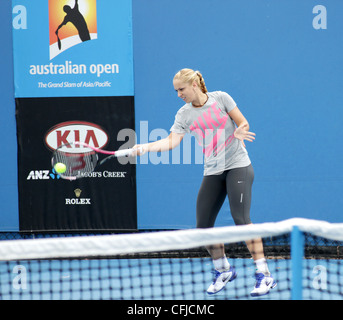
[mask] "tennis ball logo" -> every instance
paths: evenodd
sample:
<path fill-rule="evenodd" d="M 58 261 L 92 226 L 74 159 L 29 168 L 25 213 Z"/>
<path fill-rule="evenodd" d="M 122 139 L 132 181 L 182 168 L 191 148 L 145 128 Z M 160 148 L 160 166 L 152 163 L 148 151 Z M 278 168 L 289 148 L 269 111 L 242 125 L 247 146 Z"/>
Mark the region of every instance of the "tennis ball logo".
<path fill-rule="evenodd" d="M 66 168 L 67 169 L 65 164 L 61 163 L 56 163 L 54 167 L 55 171 L 59 174 L 62 174 L 66 172 Z"/>

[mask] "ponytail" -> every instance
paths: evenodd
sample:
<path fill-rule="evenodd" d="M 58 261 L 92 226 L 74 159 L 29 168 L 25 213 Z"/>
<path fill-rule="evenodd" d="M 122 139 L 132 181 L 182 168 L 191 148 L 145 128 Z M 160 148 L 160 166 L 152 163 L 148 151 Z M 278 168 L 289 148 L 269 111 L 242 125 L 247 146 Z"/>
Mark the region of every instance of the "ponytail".
<path fill-rule="evenodd" d="M 185 83 L 191 84 L 195 81 L 198 85 L 201 91 L 204 93 L 208 92 L 206 87 L 205 82 L 201 73 L 199 72 L 201 71 L 195 71 L 191 69 L 186 68 L 181 70 L 174 76 L 174 79 L 177 79 Z"/>
<path fill-rule="evenodd" d="M 199 83 L 198 84 L 202 92 L 204 93 L 208 92 L 206 87 L 205 82 L 202 75 L 199 71 L 194 72 L 196 73 L 199 79 Z"/>

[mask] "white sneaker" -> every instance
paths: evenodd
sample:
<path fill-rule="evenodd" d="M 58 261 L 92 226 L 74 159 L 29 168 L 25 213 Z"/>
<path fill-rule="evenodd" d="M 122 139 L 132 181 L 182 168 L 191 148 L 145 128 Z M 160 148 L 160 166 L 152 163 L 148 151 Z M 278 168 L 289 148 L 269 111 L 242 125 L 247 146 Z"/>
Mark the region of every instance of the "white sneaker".
<path fill-rule="evenodd" d="M 228 282 L 230 282 L 234 280 L 237 276 L 235 269 L 231 266 L 230 265 L 230 269 L 222 272 L 215 270 L 215 277 L 212 284 L 208 287 L 207 293 L 210 295 L 215 294 L 222 290 Z"/>
<path fill-rule="evenodd" d="M 251 291 L 251 296 L 261 296 L 269 293 L 269 290 L 276 287 L 277 284 L 271 276 L 267 276 L 262 273 L 256 273 L 255 275 L 256 281 L 255 286 L 252 292 Z"/>

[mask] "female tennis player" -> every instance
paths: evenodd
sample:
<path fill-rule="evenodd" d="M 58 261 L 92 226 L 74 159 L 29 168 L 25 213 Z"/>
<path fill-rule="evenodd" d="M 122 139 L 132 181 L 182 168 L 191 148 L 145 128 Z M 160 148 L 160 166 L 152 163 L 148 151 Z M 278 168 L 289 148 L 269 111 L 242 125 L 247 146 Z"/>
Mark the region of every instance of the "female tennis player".
<path fill-rule="evenodd" d="M 135 146 L 137 155 L 141 155 L 147 152 L 158 152 L 171 150 L 179 145 L 186 133 L 192 133 L 203 147 L 204 157 L 204 177 L 198 194 L 196 208 L 196 228 L 207 228 L 214 227 L 215 221 L 225 199 L 228 195 L 231 214 L 236 225 L 242 225 L 251 224 L 250 213 L 252 184 L 254 179 L 254 171 L 243 140 L 252 142 L 255 138 L 255 134 L 249 131 L 249 124 L 230 95 L 222 91 L 208 92 L 201 72 L 190 69 L 182 69 L 174 76 L 173 84 L 178 96 L 186 103 L 178 110 L 169 137 L 154 142 Z M 251 295 L 256 296 L 267 294 L 276 284 L 269 271 L 263 250 L 262 239 L 256 239 L 252 241 L 245 241 L 256 265 L 256 283 Z M 224 250 L 224 243 L 207 247 L 213 261 L 215 272 L 215 279 L 207 290 L 207 294 L 215 294 L 224 288 L 227 283 L 235 279 L 237 275 L 234 267 L 230 265 Z"/>

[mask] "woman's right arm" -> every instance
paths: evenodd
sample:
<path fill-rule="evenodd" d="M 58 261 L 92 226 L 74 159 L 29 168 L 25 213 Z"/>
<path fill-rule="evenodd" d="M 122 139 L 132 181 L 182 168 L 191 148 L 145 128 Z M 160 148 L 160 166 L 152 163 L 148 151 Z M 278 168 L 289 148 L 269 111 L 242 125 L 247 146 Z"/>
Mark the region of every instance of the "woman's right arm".
<path fill-rule="evenodd" d="M 132 148 L 137 149 L 137 155 L 142 155 L 146 153 L 147 152 L 159 152 L 168 151 L 175 148 L 176 147 L 180 144 L 184 136 L 184 134 L 180 134 L 172 132 L 171 132 L 169 136 L 165 138 L 151 143 L 136 145 Z"/>

